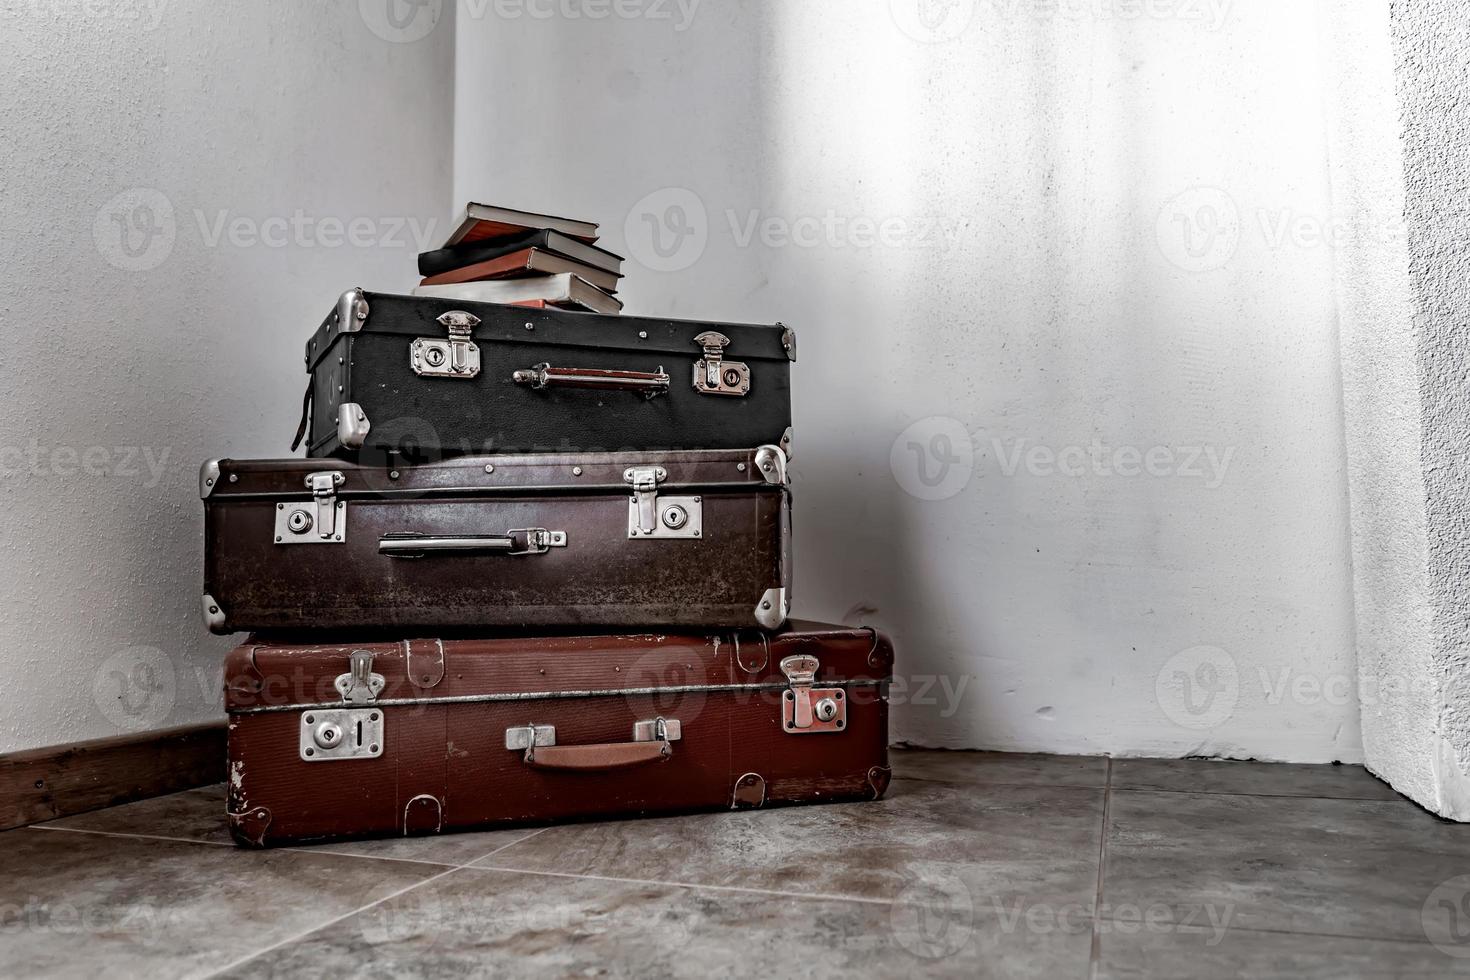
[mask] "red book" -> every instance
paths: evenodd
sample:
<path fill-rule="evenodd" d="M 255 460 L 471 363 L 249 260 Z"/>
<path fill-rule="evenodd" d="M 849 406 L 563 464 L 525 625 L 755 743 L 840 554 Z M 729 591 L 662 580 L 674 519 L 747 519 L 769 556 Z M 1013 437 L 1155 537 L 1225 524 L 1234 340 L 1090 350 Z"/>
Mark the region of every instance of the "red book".
<path fill-rule="evenodd" d="M 516 252 L 424 278 L 420 286 L 447 285 L 476 281 L 523 278 L 536 275 L 573 274 L 607 292 L 615 292 L 621 276 L 567 258 L 534 248 L 528 248 Z"/>

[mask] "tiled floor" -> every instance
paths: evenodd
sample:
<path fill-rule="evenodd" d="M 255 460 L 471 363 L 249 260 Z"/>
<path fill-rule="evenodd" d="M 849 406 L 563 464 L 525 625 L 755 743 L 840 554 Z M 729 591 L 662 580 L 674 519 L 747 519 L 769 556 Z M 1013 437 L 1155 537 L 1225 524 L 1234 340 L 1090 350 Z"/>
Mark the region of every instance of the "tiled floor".
<path fill-rule="evenodd" d="M 1357 768 L 896 752 L 891 794 L 881 803 L 730 813 L 256 852 L 234 849 L 223 826 L 223 788 L 203 789 L 0 834 L 0 977 L 297 977 L 824 976 L 1107 978 L 1142 977 L 1470 977 L 1470 827 L 1441 823 Z"/>

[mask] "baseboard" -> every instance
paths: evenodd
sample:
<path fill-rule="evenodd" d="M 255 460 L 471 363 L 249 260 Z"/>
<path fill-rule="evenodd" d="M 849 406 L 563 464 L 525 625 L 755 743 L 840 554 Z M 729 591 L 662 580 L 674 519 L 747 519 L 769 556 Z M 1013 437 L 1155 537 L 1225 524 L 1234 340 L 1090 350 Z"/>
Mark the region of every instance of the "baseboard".
<path fill-rule="evenodd" d="M 223 781 L 226 776 L 226 726 L 221 722 L 70 744 L 0 755 L 0 831 Z"/>

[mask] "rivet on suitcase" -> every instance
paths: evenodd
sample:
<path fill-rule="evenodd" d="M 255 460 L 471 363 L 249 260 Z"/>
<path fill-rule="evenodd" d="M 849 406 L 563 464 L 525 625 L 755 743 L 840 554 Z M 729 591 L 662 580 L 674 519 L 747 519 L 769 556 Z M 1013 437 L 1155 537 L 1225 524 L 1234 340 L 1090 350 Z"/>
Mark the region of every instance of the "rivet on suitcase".
<path fill-rule="evenodd" d="M 878 799 L 889 785 L 887 688 L 892 676 L 893 649 L 875 630 L 797 623 L 781 633 L 669 634 L 462 638 L 304 642 L 254 638 L 228 655 L 225 671 L 230 757 L 229 822 L 237 842 L 251 847 L 352 837 L 434 833 L 573 819 Z"/>

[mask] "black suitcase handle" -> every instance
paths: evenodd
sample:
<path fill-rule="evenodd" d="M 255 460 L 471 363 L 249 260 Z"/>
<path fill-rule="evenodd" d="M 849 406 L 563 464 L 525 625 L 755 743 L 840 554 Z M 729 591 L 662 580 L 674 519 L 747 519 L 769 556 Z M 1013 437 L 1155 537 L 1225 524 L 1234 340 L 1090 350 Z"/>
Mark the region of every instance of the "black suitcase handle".
<path fill-rule="evenodd" d="M 565 532 L 536 528 L 512 530 L 500 535 L 430 535 L 417 532 L 397 532 L 384 535 L 379 541 L 379 553 L 392 558 L 419 558 L 490 553 L 518 556 L 546 554 L 551 548 L 565 547 L 568 539 Z"/>
<path fill-rule="evenodd" d="M 596 390 L 623 390 L 643 393 L 650 398 L 669 392 L 670 378 L 660 365 L 656 373 L 580 368 L 560 368 L 541 363 L 529 369 L 515 371 L 512 376 L 514 383 L 528 385 L 537 390 L 555 387 Z"/>

